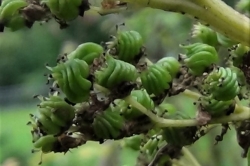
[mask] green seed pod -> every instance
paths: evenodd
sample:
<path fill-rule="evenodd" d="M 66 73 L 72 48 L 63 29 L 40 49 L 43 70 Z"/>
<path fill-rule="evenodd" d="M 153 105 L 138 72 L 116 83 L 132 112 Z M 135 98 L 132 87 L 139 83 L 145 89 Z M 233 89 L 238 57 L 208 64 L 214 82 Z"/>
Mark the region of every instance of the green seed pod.
<path fill-rule="evenodd" d="M 152 99 L 150 97 L 146 91 L 147 90 L 133 90 L 131 93 L 131 95 L 137 102 L 141 104 L 148 110 L 153 110 L 154 108 L 154 103 Z M 138 116 L 145 115 L 142 113 L 137 109 L 132 106 L 129 106 L 126 102 L 122 100 L 122 102 L 120 99 L 119 103 L 116 104 L 116 107 L 120 107 L 119 108 L 122 114 L 126 119 L 130 119 L 140 117 Z"/>
<path fill-rule="evenodd" d="M 180 147 L 184 146 L 189 145 L 195 142 L 195 138 L 197 130 L 197 127 L 195 126 L 191 126 L 193 127 L 172 127 L 164 128 L 163 131 L 163 136 L 167 143 L 172 145 L 175 146 Z"/>
<path fill-rule="evenodd" d="M 134 60 L 141 52 L 141 49 L 143 45 L 143 41 L 141 36 L 138 32 L 134 31 L 121 31 L 123 32 L 118 32 L 118 33 L 114 41 L 112 42 L 110 42 L 107 44 L 111 43 L 109 47 L 115 47 L 116 51 L 115 55 L 117 55 L 119 59 L 126 62 L 130 62 Z"/>
<path fill-rule="evenodd" d="M 163 102 L 164 103 L 162 103 L 156 107 L 155 106 L 154 113 L 158 116 L 164 118 L 173 118 L 173 116 L 175 116 L 177 111 L 176 107 L 172 104 Z"/>
<path fill-rule="evenodd" d="M 250 48 L 241 44 L 238 44 L 235 49 L 234 49 L 230 52 L 231 56 L 230 58 L 232 58 L 233 64 L 233 65 L 237 67 L 242 64 L 244 55 L 249 51 L 250 51 Z"/>
<path fill-rule="evenodd" d="M 173 80 L 170 74 L 165 68 L 163 65 L 157 63 L 151 66 L 149 66 L 149 68 L 142 72 L 140 76 L 142 84 L 143 87 L 147 90 L 148 94 L 152 94 L 157 95 L 163 94 L 164 92 L 170 88 L 172 80 Z"/>
<path fill-rule="evenodd" d="M 67 96 L 68 100 L 74 103 L 78 103 L 80 102 L 87 101 L 89 97 L 90 89 L 92 85 L 92 83 L 87 79 L 89 76 L 89 67 L 87 63 L 85 61 L 77 59 L 70 59 L 64 63 L 60 63 L 55 67 L 51 68 L 47 67 L 52 71 L 52 76 L 55 80 L 55 83 L 57 83 L 62 91 Z"/>
<path fill-rule="evenodd" d="M 204 81 L 203 88 L 205 92 L 213 98 L 217 100 L 226 101 L 233 99 L 239 94 L 240 87 L 239 87 L 237 79 L 237 75 L 229 68 L 225 68 L 221 67 L 219 69 L 215 69 L 215 70 L 208 74 Z"/>
<path fill-rule="evenodd" d="M 73 107 L 67 103 L 61 98 L 58 96 L 50 96 L 49 98 L 45 98 L 39 105 L 40 106 L 39 111 L 40 114 L 44 114 L 47 118 L 50 118 L 52 122 L 61 127 L 68 128 L 71 124 L 75 116 L 75 111 L 74 107 Z"/>
<path fill-rule="evenodd" d="M 201 24 L 202 23 L 198 23 L 193 26 L 192 35 L 193 38 L 197 38 L 201 40 L 202 42 L 202 43 L 210 45 L 215 47 L 216 46 L 218 45 L 217 35 L 215 31 L 210 28 L 206 26 Z"/>
<path fill-rule="evenodd" d="M 145 154 L 150 155 L 154 155 L 152 154 L 156 153 L 160 143 L 163 141 L 163 136 L 161 135 L 153 135 L 152 137 L 148 139 L 148 140 L 145 144 L 140 147 L 140 151 Z"/>
<path fill-rule="evenodd" d="M 104 51 L 102 46 L 98 44 L 90 42 L 86 42 L 88 43 L 84 43 L 78 46 L 74 51 L 69 54 L 68 55 L 68 59 L 78 59 L 83 60 L 89 64 L 87 65 L 91 65 L 95 58 L 98 58 L 103 52 Z"/>
<path fill-rule="evenodd" d="M 20 10 L 25 7 L 29 5 L 28 4 L 25 0 L 5 0 L 2 3 L 1 7 L 0 5 L 0 23 L 4 24 L 4 26 L 11 28 L 12 31 L 15 31 L 20 29 L 26 26 L 26 24 L 25 26 L 26 21 L 23 16 L 19 13 Z"/>
<path fill-rule="evenodd" d="M 201 97 L 200 100 L 200 104 L 201 110 L 207 112 L 213 117 L 223 116 L 228 115 L 234 111 L 235 104 L 234 100 L 223 101 L 219 101 L 214 99 L 212 99 L 208 97 Z"/>
<path fill-rule="evenodd" d="M 180 69 L 181 65 L 177 59 L 173 57 L 165 57 L 161 59 L 156 63 L 159 64 L 160 64 L 165 67 L 167 71 L 168 71 L 172 78 L 175 78 Z"/>
<path fill-rule="evenodd" d="M 124 121 L 123 117 L 121 116 L 119 110 L 112 110 L 110 107 L 102 113 L 96 116 L 92 125 L 95 133 L 98 138 L 107 139 L 113 139 L 117 138 L 120 134 L 123 127 Z"/>
<path fill-rule="evenodd" d="M 185 46 L 180 46 L 185 49 L 186 49 L 187 53 L 186 54 L 187 58 L 184 61 L 184 62 L 190 69 L 192 74 L 197 75 L 202 75 L 203 72 L 213 64 L 218 62 L 218 56 L 217 52 L 214 47 L 211 46 L 206 44 L 198 43 L 194 43 L 196 44 L 193 44 Z"/>
<path fill-rule="evenodd" d="M 136 68 L 132 65 L 126 62 L 119 60 L 114 59 L 112 56 L 108 55 L 106 57 L 106 66 L 102 67 L 100 70 L 95 72 L 95 74 L 96 82 L 102 86 L 109 88 L 116 86 L 124 82 L 128 82 L 130 81 L 134 82 L 135 81 L 137 77 L 137 73 Z"/>
<path fill-rule="evenodd" d="M 137 151 L 141 148 L 140 147 L 143 137 L 143 135 L 134 135 L 134 136 L 123 138 L 123 146 L 126 147 L 133 149 Z"/>
<path fill-rule="evenodd" d="M 80 9 L 79 9 L 83 2 L 81 1 L 83 0 L 42 0 L 41 3 L 42 4 L 46 4 L 46 5 L 50 10 L 53 15 L 62 20 L 67 21 L 71 21 L 77 18 L 78 15 L 80 15 Z"/>
<path fill-rule="evenodd" d="M 34 147 L 37 148 L 41 148 L 47 145 L 51 145 L 57 141 L 57 138 L 55 136 L 51 135 L 45 135 L 47 136 L 43 136 L 38 139 L 34 144 Z M 51 148 L 52 150 L 53 146 Z"/>
<path fill-rule="evenodd" d="M 217 39 L 220 45 L 224 46 L 225 47 L 231 47 L 236 44 L 238 44 L 238 42 L 234 41 L 231 39 L 230 39 L 227 37 L 219 33 L 217 33 Z"/>
<path fill-rule="evenodd" d="M 52 122 L 52 120 L 44 115 L 45 114 L 39 114 L 37 117 L 37 121 L 39 122 L 38 125 L 39 128 L 47 134 L 51 134 L 55 135 L 61 132 L 61 130 L 60 126 Z"/>

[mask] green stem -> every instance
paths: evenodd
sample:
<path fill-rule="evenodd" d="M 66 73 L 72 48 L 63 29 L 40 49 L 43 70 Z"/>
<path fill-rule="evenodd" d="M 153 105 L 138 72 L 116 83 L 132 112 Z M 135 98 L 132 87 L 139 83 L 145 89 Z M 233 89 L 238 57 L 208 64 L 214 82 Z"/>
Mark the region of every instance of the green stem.
<path fill-rule="evenodd" d="M 144 114 L 148 116 L 152 121 L 156 123 L 157 126 L 162 127 L 178 127 L 195 126 L 199 125 L 197 120 L 195 119 L 186 119 L 180 120 L 166 119 L 159 117 L 152 113 L 152 111 L 148 110 L 142 105 L 136 101 L 133 97 L 129 96 L 127 96 L 124 100 L 131 105 L 139 110 Z M 245 120 L 250 119 L 250 108 L 243 106 L 239 106 L 236 104 L 235 112 L 238 112 L 227 116 L 226 116 L 215 118 L 208 122 L 208 124 L 218 124 Z"/>
<path fill-rule="evenodd" d="M 129 3 L 141 6 L 154 8 L 159 9 L 166 11 L 177 12 L 190 15 L 199 20 L 206 23 L 206 24 L 211 26 L 212 28 L 226 36 L 247 46 L 250 46 L 250 19 L 236 11 L 232 8 L 220 0 L 120 0 L 123 2 Z"/>
<path fill-rule="evenodd" d="M 191 160 L 192 166 L 201 166 L 193 155 L 187 148 L 183 147 L 182 150 L 183 153 L 186 159 L 187 158 L 190 162 Z"/>

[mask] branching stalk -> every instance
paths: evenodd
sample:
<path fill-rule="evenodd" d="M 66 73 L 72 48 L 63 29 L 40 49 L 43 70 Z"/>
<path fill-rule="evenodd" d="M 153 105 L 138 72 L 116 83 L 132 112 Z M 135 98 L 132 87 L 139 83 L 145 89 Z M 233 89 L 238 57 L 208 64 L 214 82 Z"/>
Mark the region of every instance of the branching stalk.
<path fill-rule="evenodd" d="M 247 46 L 250 46 L 250 19 L 236 11 L 232 8 L 220 0 L 120 0 L 123 2 L 129 3 L 141 6 L 145 6 L 163 10 L 166 11 L 177 12 L 190 15 L 196 19 L 198 19 L 202 22 L 206 23 L 206 25 L 210 26 L 217 31 L 232 39 L 241 43 Z"/>
<path fill-rule="evenodd" d="M 198 126 L 199 124 L 197 120 L 193 119 L 184 119 L 180 120 L 166 119 L 159 117 L 152 113 L 152 111 L 148 110 L 142 105 L 136 101 L 133 97 L 129 96 L 127 96 L 124 100 L 131 105 L 139 110 L 146 115 L 154 122 L 160 127 L 179 127 L 194 126 Z M 240 106 L 236 104 L 235 111 L 237 113 L 232 114 L 228 116 L 224 116 L 216 118 L 213 118 L 210 122 L 209 120 L 208 124 L 219 124 L 245 120 L 250 119 L 250 108 L 244 106 Z"/>

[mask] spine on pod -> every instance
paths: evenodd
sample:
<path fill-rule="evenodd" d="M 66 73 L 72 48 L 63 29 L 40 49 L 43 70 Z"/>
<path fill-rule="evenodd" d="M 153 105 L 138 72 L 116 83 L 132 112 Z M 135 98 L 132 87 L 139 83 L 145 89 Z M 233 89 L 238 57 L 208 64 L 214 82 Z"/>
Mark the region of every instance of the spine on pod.
<path fill-rule="evenodd" d="M 204 96 L 200 98 L 200 104 L 199 106 L 201 111 L 204 111 L 209 113 L 212 117 L 216 117 L 228 115 L 234 112 L 235 106 L 235 101 L 233 100 L 223 101 L 219 101 L 209 97 Z"/>
<path fill-rule="evenodd" d="M 156 63 L 159 64 L 160 64 L 165 67 L 166 70 L 168 71 L 172 78 L 175 78 L 176 76 L 179 72 L 181 65 L 177 59 L 173 57 L 165 57 L 161 59 Z"/>
<path fill-rule="evenodd" d="M 172 80 L 173 80 L 170 74 L 165 68 L 165 67 L 160 64 L 155 64 L 151 66 L 149 66 L 149 68 L 142 72 L 140 76 L 142 84 L 142 86 L 146 89 L 148 94 L 160 95 L 161 94 L 165 93 L 165 91 L 169 89 L 171 85 Z"/>
<path fill-rule="evenodd" d="M 92 83 L 88 80 L 89 72 L 89 67 L 87 63 L 85 61 L 77 59 L 71 59 L 63 63 L 59 64 L 55 67 L 51 68 L 53 79 L 54 77 L 55 81 L 59 86 L 70 102 L 77 103 L 87 101 L 89 98 L 90 89 L 92 85 Z"/>
<path fill-rule="evenodd" d="M 200 23 L 198 23 L 194 25 L 192 31 L 192 37 L 195 38 L 199 39 L 203 42 L 202 43 L 210 45 L 215 47 L 219 44 L 217 39 L 217 35 L 215 31 L 208 27 Z"/>
<path fill-rule="evenodd" d="M 229 68 L 225 68 L 221 67 L 218 69 L 216 69 L 207 75 L 207 76 L 204 80 L 203 88 L 205 93 L 208 95 L 211 95 L 211 98 L 213 98 L 217 100 L 226 101 L 234 99 L 239 93 L 240 88 L 237 80 L 237 76 L 235 72 L 234 72 Z"/>
<path fill-rule="evenodd" d="M 113 43 L 111 47 L 115 47 L 115 53 L 113 54 L 117 55 L 120 60 L 127 62 L 131 62 L 136 59 L 137 59 L 141 52 L 141 49 L 143 45 L 143 41 L 141 36 L 138 32 L 134 31 L 121 31 L 123 32 L 118 32 L 117 37 L 116 35 L 115 41 L 109 43 Z M 108 47 L 110 47 L 109 45 Z"/>
<path fill-rule="evenodd" d="M 180 46 L 185 49 L 186 49 L 187 53 L 186 52 L 186 57 L 184 60 L 184 62 L 188 68 L 190 68 L 192 74 L 197 75 L 202 75 L 204 71 L 206 71 L 212 64 L 217 63 L 219 58 L 218 57 L 217 50 L 216 52 L 215 48 L 209 45 L 201 43 L 195 43 L 190 45 L 184 46 Z"/>
<path fill-rule="evenodd" d="M 104 50 L 102 46 L 98 44 L 90 42 L 88 42 L 80 45 L 72 52 L 68 55 L 68 59 L 78 59 L 83 60 L 89 65 L 91 65 L 95 58 L 97 58 L 102 54 Z"/>
<path fill-rule="evenodd" d="M 119 60 L 114 59 L 112 56 L 108 55 L 107 54 L 106 59 L 107 66 L 102 67 L 100 70 L 95 72 L 95 78 L 97 83 L 104 87 L 109 88 L 116 86 L 124 82 L 133 82 L 136 80 L 137 76 L 137 72 L 136 68 L 132 65 L 126 62 Z"/>

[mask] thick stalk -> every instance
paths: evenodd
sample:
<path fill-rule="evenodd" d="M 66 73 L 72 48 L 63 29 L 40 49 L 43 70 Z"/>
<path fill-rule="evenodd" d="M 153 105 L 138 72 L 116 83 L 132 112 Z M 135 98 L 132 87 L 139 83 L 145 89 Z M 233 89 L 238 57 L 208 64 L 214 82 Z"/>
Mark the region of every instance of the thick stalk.
<path fill-rule="evenodd" d="M 187 119 L 179 120 L 167 119 L 156 116 L 152 111 L 148 110 L 142 105 L 136 101 L 133 97 L 129 96 L 127 96 L 124 100 L 131 105 L 136 108 L 143 113 L 149 117 L 152 121 L 156 123 L 157 126 L 162 127 L 178 127 L 195 126 L 199 125 L 198 121 L 195 119 Z M 250 119 L 250 108 L 248 107 L 243 106 L 239 106 L 236 104 L 235 113 L 228 116 L 224 116 L 216 118 L 213 118 L 210 122 L 209 120 L 208 124 L 219 124 L 231 122 L 247 120 L 248 119 Z"/>
<path fill-rule="evenodd" d="M 217 31 L 232 39 L 241 43 L 247 46 L 250 46 L 250 19 L 236 11 L 232 8 L 220 0 L 121 0 L 121 2 L 125 2 L 141 6 L 145 6 L 163 10 L 168 11 L 177 12 L 190 15 L 196 19 L 198 19 L 203 22 L 210 26 Z"/>

